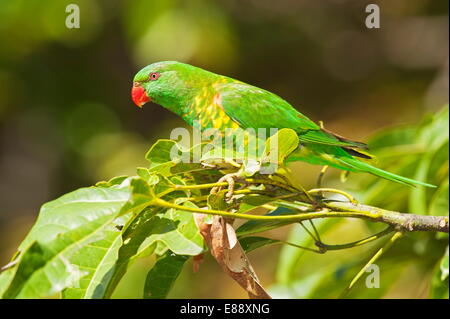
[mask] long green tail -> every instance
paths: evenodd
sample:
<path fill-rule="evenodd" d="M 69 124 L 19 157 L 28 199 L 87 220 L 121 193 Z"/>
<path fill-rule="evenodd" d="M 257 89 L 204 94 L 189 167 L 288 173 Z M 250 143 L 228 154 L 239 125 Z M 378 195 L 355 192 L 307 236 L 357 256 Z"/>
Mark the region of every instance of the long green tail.
<path fill-rule="evenodd" d="M 372 174 L 386 179 L 392 181 L 412 186 L 420 185 L 423 186 L 435 188 L 437 186 L 408 178 L 377 168 L 371 165 L 354 158 L 348 157 L 337 157 L 336 159 L 340 162 L 352 168 L 360 171 L 367 172 Z"/>

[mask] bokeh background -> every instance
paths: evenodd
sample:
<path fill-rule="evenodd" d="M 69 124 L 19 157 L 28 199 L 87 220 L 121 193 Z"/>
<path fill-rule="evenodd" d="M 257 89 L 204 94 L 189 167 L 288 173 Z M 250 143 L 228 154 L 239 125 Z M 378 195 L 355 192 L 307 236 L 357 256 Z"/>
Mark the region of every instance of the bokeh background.
<path fill-rule="evenodd" d="M 0 8 L 0 264 L 6 264 L 33 223 L 42 204 L 71 190 L 122 174 L 135 174 L 135 167 L 146 165 L 143 154 L 159 138 L 167 138 L 172 128 L 186 125 L 181 120 L 159 106 L 150 103 L 140 110 L 131 103 L 130 94 L 133 75 L 143 66 L 161 60 L 179 60 L 230 76 L 277 93 L 315 121 L 323 120 L 327 128 L 355 139 L 366 140 L 382 128 L 394 125 L 419 123 L 425 114 L 437 112 L 448 100 L 448 0 L 411 0 L 381 1 L 337 0 L 318 1 L 308 0 L 129 0 L 1 0 Z M 183 272 L 171 297 L 245 297 L 245 293 L 222 273 L 211 258 L 207 258 L 199 273 L 193 275 L 189 267 Z M 274 287 L 279 296 L 302 297 L 311 281 L 300 284 L 296 295 L 282 287 L 283 275 L 276 269 L 281 247 L 268 247 L 250 254 L 263 285 Z M 428 295 L 423 273 L 409 265 L 393 277 L 398 283 L 378 297 L 420 298 Z M 152 261 L 144 260 L 135 264 L 120 285 L 115 297 L 140 298 L 146 272 Z M 329 239 L 357 239 L 367 233 L 367 227 L 357 222 L 349 222 L 336 230 Z M 367 252 L 367 248 L 311 258 L 306 269 L 312 272 L 332 259 L 347 258 Z M 365 6 L 376 2 L 381 8 L 381 29 L 367 29 Z M 78 4 L 81 14 L 80 29 L 66 29 L 66 6 L 71 3 Z M 305 187 L 314 185 L 318 169 L 300 164 L 294 167 Z M 282 239 L 289 232 L 288 228 L 272 234 Z M 339 175 L 332 171 L 327 178 L 330 182 Z"/>

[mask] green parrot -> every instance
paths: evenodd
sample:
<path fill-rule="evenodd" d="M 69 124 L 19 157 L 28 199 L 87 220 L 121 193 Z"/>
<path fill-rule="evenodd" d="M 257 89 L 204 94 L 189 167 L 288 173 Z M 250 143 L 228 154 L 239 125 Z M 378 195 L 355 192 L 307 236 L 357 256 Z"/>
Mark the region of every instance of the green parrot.
<path fill-rule="evenodd" d="M 228 128 L 256 129 L 285 128 L 293 129 L 299 135 L 300 147 L 290 155 L 288 161 L 295 161 L 299 160 L 318 165 L 326 165 L 353 172 L 366 172 L 396 182 L 409 185 L 420 185 L 430 187 L 435 187 L 429 184 L 394 174 L 375 167 L 365 162 L 372 157 L 366 152 L 367 144 L 350 140 L 324 129 L 294 108 L 286 101 L 280 97 L 268 91 L 225 76 L 219 75 L 191 65 L 174 61 L 165 61 L 151 64 L 143 68 L 135 75 L 132 90 L 132 99 L 137 106 L 141 107 L 147 102 L 151 101 L 160 105 L 180 116 L 191 126 L 195 123 L 201 123 L 202 129 L 213 128 L 220 130 Z"/>

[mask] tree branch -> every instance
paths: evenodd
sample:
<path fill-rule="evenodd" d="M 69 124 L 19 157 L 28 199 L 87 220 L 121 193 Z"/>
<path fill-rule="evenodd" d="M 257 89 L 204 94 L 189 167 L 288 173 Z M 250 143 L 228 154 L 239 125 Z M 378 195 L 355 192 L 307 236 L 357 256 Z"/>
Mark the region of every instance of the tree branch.
<path fill-rule="evenodd" d="M 233 213 L 225 211 L 206 209 L 200 209 L 182 206 L 157 198 L 152 201 L 152 205 L 162 206 L 191 212 L 215 215 L 219 215 L 224 217 L 240 219 L 266 221 L 277 221 L 296 222 L 321 218 L 339 217 L 358 218 L 365 219 L 374 222 L 381 222 L 392 226 L 399 231 L 424 231 L 449 232 L 449 221 L 448 216 L 435 216 L 407 214 L 386 210 L 371 206 L 346 202 L 333 201 L 323 202 L 325 206 L 333 211 L 324 210 L 316 212 L 303 212 L 299 214 L 272 216 L 267 216 Z"/>
<path fill-rule="evenodd" d="M 382 222 L 392 226 L 399 231 L 426 231 L 449 232 L 449 220 L 448 216 L 434 216 L 426 215 L 408 214 L 391 211 L 371 206 L 346 202 L 342 202 L 332 201 L 325 204 L 328 207 L 336 211 L 354 212 L 367 214 L 367 218 L 376 222 Z"/>

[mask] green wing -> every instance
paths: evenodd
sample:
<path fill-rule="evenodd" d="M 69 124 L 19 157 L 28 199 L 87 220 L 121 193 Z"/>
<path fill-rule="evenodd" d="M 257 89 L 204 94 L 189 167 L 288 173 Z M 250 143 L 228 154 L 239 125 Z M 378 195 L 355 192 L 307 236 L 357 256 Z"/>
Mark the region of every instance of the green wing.
<path fill-rule="evenodd" d="M 334 135 L 331 133 L 323 131 L 319 126 L 295 109 L 287 102 L 278 96 L 268 91 L 240 82 L 235 82 L 219 84 L 215 87 L 221 96 L 221 103 L 225 113 L 243 128 L 290 128 L 296 131 L 299 135 L 300 141 L 304 143 L 310 143 L 352 148 L 365 148 L 365 144 L 348 140 Z"/>

